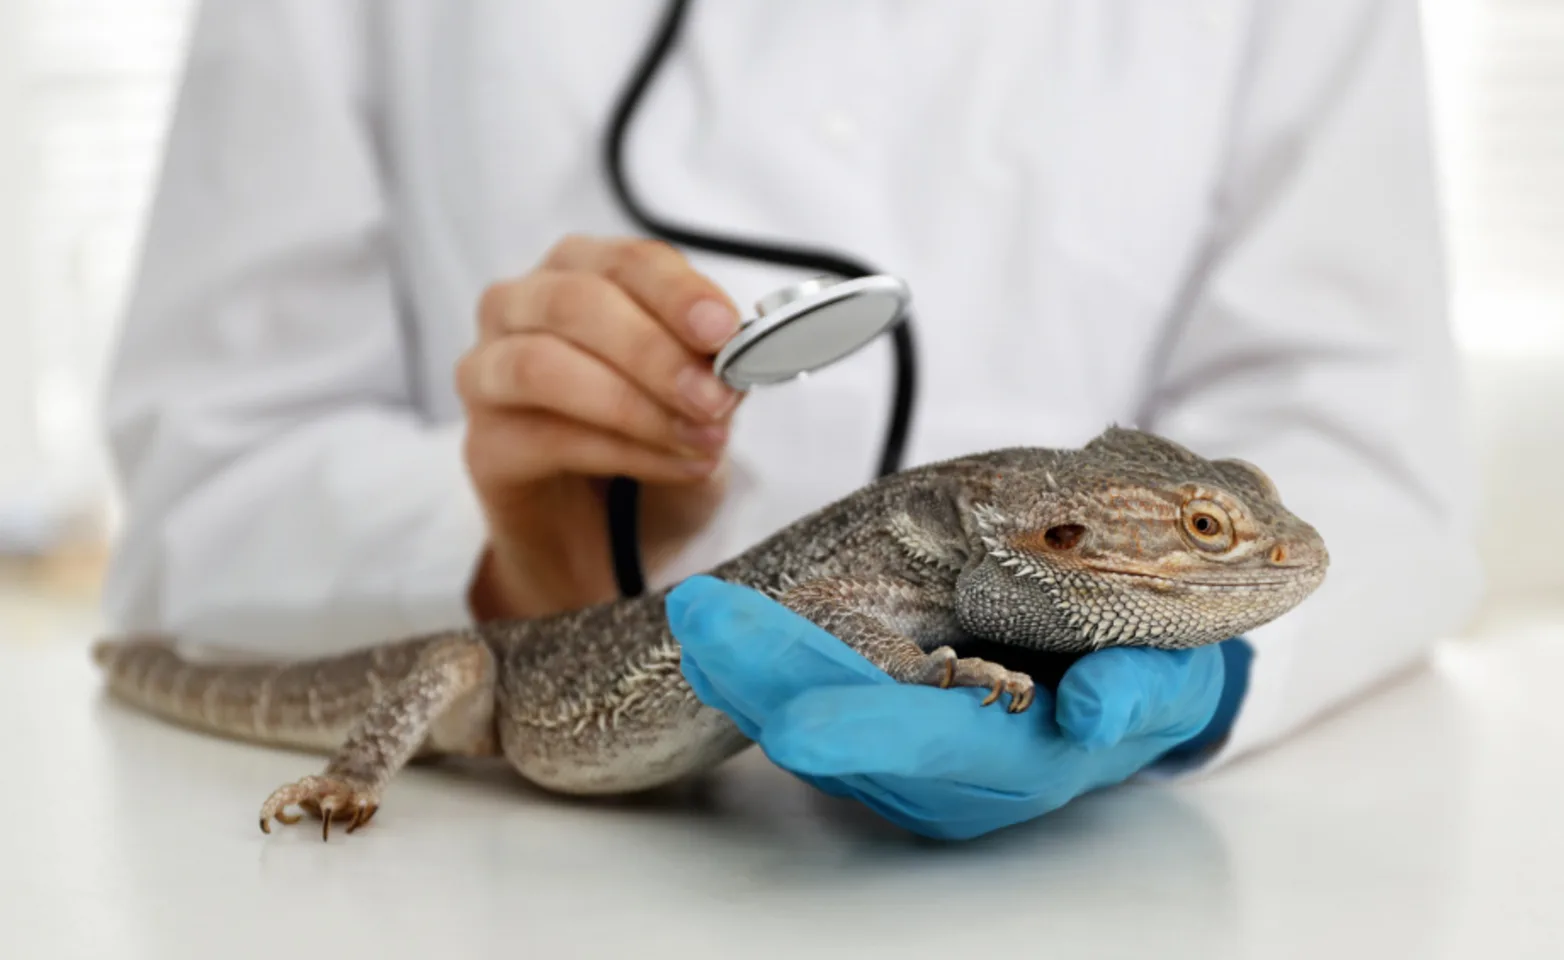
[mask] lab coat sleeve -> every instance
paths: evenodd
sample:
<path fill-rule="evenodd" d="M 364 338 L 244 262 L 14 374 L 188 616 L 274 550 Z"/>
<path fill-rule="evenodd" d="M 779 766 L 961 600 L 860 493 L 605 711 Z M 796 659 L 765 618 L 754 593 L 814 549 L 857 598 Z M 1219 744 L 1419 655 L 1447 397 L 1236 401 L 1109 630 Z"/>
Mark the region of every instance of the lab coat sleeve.
<path fill-rule="evenodd" d="M 368 6 L 346 0 L 211 0 L 199 6 L 133 294 L 109 376 L 105 418 L 122 496 L 124 522 L 105 588 L 106 615 L 120 629 L 161 631 L 275 652 L 319 652 L 468 622 L 465 591 L 485 535 L 482 515 L 464 472 L 461 423 L 431 423 L 414 394 L 393 262 L 386 180 L 376 153 L 375 103 L 367 77 Z"/>
<path fill-rule="evenodd" d="M 1416 3 L 1409 2 L 1267 3 L 1255 8 L 1250 62 L 1234 107 L 1229 163 L 1212 244 L 1172 325 L 1141 423 L 1209 454 L 1247 459 L 1269 472 L 1289 507 L 1320 529 L 1331 555 L 1331 570 L 1319 591 L 1293 612 L 1248 636 L 1255 653 L 1246 697 L 1226 742 L 1203 760 L 1207 770 L 1282 738 L 1422 660 L 1438 639 L 1460 628 L 1479 594 L 1479 573 L 1470 533 L 1471 469 L 1461 438 L 1456 365 L 1446 314 L 1442 245 Z"/>

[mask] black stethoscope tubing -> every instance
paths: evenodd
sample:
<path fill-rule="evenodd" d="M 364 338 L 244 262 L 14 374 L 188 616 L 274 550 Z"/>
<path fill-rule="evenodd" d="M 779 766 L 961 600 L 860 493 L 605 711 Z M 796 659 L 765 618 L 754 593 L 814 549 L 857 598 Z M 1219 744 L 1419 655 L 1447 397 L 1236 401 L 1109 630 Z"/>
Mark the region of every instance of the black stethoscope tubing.
<path fill-rule="evenodd" d="M 624 173 L 624 144 L 628 126 L 646 91 L 673 46 L 686 15 L 689 0 L 669 0 L 659 26 L 617 104 L 603 143 L 604 163 L 614 194 L 630 218 L 649 234 L 673 244 L 729 256 L 758 260 L 852 279 L 879 273 L 863 263 L 830 251 L 707 234 L 652 216 L 635 196 Z M 637 596 L 645 591 L 638 532 L 639 483 L 630 477 L 613 477 L 607 491 L 608 528 L 617 585 L 622 596 Z M 916 357 L 909 312 L 892 329 L 895 358 L 895 383 L 891 415 L 876 473 L 882 477 L 901 469 L 916 393 Z"/>

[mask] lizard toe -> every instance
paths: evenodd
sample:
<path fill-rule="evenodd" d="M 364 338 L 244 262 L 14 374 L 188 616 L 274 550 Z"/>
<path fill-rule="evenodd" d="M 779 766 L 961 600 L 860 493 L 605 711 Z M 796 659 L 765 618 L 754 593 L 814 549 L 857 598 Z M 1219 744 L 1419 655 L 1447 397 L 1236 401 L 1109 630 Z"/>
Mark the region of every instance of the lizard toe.
<path fill-rule="evenodd" d="M 977 658 L 964 658 L 955 662 L 954 679 L 950 685 L 958 687 L 987 687 L 990 693 L 982 702 L 983 706 L 990 706 L 1006 694 L 1011 698 L 1006 712 L 1015 713 L 1025 712 L 1031 705 L 1035 695 L 1034 680 L 1026 674 L 1009 670 L 997 664 Z"/>
<path fill-rule="evenodd" d="M 322 821 L 322 840 L 328 840 L 331 822 L 348 822 L 348 834 L 367 823 L 378 809 L 378 797 L 376 791 L 340 778 L 324 776 L 309 776 L 279 788 L 268 797 L 261 809 L 260 825 L 263 832 L 270 833 L 270 821 L 274 819 L 287 825 L 299 822 L 300 815 L 287 813 L 286 808 L 294 805 Z"/>

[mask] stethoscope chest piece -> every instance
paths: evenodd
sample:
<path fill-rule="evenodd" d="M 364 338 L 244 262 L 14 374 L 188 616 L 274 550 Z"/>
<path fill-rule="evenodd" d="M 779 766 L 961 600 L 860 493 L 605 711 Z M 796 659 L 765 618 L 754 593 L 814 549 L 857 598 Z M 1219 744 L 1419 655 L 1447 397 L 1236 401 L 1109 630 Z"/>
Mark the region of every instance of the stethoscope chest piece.
<path fill-rule="evenodd" d="M 756 316 L 747 320 L 715 358 L 714 372 L 733 388 L 744 392 L 754 386 L 784 382 L 834 363 L 867 345 L 901 318 L 911 297 L 905 282 L 889 275 L 873 275 L 840 281 L 816 277 L 771 293 L 756 303 Z"/>

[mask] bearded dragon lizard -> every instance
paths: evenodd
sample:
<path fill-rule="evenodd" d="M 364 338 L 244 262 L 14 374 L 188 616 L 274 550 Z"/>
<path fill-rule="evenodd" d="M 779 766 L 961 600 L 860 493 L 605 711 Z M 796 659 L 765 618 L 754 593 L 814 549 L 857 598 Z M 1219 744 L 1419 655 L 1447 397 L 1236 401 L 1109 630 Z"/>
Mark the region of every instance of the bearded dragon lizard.
<path fill-rule="evenodd" d="M 714 577 L 760 590 L 822 627 L 901 683 L 987 689 L 986 706 L 1007 698 L 1005 710 L 1024 712 L 1034 700 L 1034 678 L 987 660 L 959 655 L 958 648 L 975 639 L 1004 647 L 1081 654 L 1113 644 L 1186 649 L 1240 635 L 1289 611 L 1322 583 L 1329 559 L 1318 531 L 1285 509 L 1270 478 L 1247 461 L 1205 458 L 1149 432 L 1113 427 L 1079 449 L 1008 448 L 915 467 L 883 478 L 790 525 L 711 571 Z M 374 817 L 389 779 L 415 758 L 446 756 L 501 757 L 536 786 L 572 796 L 643 791 L 710 768 L 750 745 L 725 714 L 703 705 L 682 678 L 679 647 L 666 620 L 663 590 L 538 619 L 491 622 L 306 661 L 213 663 L 183 657 L 170 637 L 128 637 L 98 641 L 92 651 L 112 694 L 153 715 L 218 735 L 327 754 L 324 771 L 277 788 L 260 807 L 260 827 L 299 821 L 293 805 L 321 820 L 323 840 L 335 819 L 352 832 Z"/>

